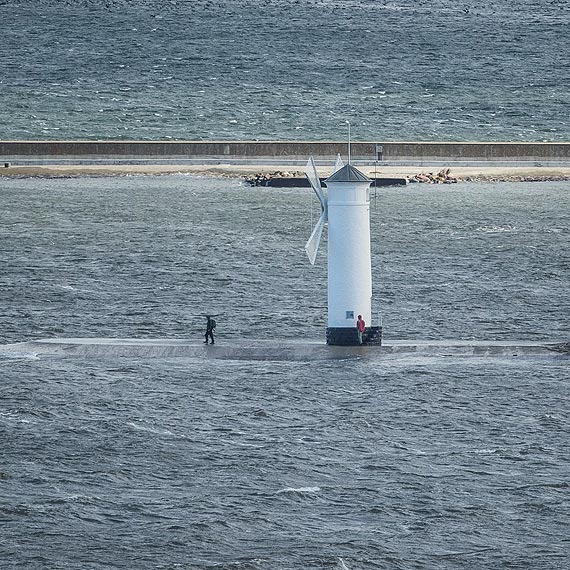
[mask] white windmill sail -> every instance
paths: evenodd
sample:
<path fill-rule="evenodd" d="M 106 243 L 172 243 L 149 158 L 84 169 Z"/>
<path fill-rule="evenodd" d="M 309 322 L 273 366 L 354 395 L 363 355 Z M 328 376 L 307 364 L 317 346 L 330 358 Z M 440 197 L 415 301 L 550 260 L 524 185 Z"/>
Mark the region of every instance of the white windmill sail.
<path fill-rule="evenodd" d="M 326 201 L 317 171 L 315 163 L 313 157 L 311 156 L 308 161 L 305 170 L 305 174 L 317 196 L 320 202 L 323 209 L 326 209 Z"/>
<path fill-rule="evenodd" d="M 344 166 L 344 163 L 341 157 L 340 153 L 338 153 L 336 158 L 334 167 L 333 172 L 333 174 L 339 170 Z"/>
<path fill-rule="evenodd" d="M 318 221 L 310 237 L 305 246 L 305 247 L 310 263 L 314 265 L 324 226 L 327 220 L 327 200 L 321 185 L 313 158 L 312 156 L 307 163 L 305 171 L 306 176 L 310 183 L 320 202 L 322 211 Z"/>
<path fill-rule="evenodd" d="M 326 221 L 326 215 L 325 211 L 323 211 L 310 237 L 305 246 L 305 249 L 307 253 L 310 263 L 314 265 L 321 238 L 324 225 Z"/>

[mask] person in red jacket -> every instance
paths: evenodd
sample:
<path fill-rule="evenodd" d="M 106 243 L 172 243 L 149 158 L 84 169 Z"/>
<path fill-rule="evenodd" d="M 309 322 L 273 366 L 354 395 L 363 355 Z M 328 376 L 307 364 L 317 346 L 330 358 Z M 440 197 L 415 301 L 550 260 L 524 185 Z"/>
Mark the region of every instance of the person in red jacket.
<path fill-rule="evenodd" d="M 360 345 L 364 344 L 363 343 L 363 334 L 365 330 L 365 321 L 362 319 L 362 315 L 359 314 L 358 317 L 357 324 L 358 340 Z"/>

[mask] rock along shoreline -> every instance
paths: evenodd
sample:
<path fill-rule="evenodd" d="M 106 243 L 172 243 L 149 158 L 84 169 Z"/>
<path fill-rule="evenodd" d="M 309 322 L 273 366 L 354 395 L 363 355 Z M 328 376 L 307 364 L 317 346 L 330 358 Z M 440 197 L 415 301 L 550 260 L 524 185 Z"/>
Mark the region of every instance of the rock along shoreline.
<path fill-rule="evenodd" d="M 302 167 L 281 166 L 274 164 L 269 165 L 260 163 L 246 164 L 171 164 L 167 165 L 151 164 L 115 164 L 65 165 L 61 164 L 39 165 L 22 165 L 5 163 L 0 169 L 0 177 L 10 177 L 27 178 L 31 177 L 50 178 L 132 176 L 158 176 L 183 174 L 208 177 L 240 179 L 247 180 L 279 177 L 286 178 L 305 178 Z M 570 167 L 541 167 L 515 166 L 507 167 L 485 166 L 465 166 L 430 169 L 418 165 L 370 167 L 357 165 L 363 172 L 372 178 L 380 178 L 405 179 L 411 183 L 495 182 L 531 182 L 570 181 Z M 326 178 L 332 172 L 332 166 L 319 167 L 319 174 Z M 445 176 L 440 175 L 445 171 Z"/>

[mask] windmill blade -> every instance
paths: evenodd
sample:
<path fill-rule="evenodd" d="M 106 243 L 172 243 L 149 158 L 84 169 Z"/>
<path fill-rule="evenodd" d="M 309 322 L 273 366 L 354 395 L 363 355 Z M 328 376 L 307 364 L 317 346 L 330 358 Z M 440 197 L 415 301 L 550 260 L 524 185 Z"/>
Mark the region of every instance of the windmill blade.
<path fill-rule="evenodd" d="M 326 199 L 324 194 L 322 188 L 318 175 L 313 157 L 311 156 L 308 161 L 306 167 L 305 172 L 307 179 L 308 179 L 320 202 L 324 212 L 326 209 Z"/>
<path fill-rule="evenodd" d="M 339 170 L 344 166 L 344 163 L 341 157 L 340 153 L 337 155 L 333 171 L 333 174 Z"/>
<path fill-rule="evenodd" d="M 323 210 L 319 219 L 310 237 L 305 246 L 305 249 L 307 253 L 310 263 L 314 265 L 322 234 L 325 222 L 326 222 L 326 210 Z"/>

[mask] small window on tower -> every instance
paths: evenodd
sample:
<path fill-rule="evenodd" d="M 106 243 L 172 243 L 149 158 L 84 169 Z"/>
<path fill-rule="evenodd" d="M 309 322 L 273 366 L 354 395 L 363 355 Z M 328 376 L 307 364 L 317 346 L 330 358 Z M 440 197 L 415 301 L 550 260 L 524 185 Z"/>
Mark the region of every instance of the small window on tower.
<path fill-rule="evenodd" d="M 354 311 L 346 311 L 346 319 L 354 319 Z"/>

